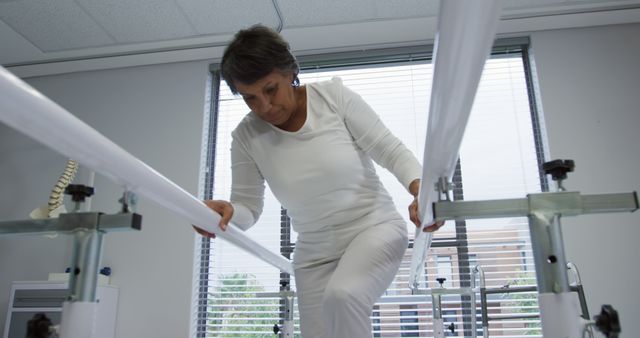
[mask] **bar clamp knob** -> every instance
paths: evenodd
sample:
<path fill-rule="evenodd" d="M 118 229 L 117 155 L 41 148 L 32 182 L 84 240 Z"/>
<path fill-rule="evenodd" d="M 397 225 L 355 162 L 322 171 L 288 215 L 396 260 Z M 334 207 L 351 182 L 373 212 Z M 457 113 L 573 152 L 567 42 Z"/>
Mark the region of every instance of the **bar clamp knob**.
<path fill-rule="evenodd" d="M 617 311 L 610 305 L 602 305 L 600 314 L 595 316 L 595 324 L 596 328 L 608 338 L 618 338 L 621 331 L 621 328 Z"/>
<path fill-rule="evenodd" d="M 551 175 L 554 181 L 563 180 L 567 178 L 567 172 L 574 172 L 575 165 L 573 160 L 564 160 L 559 159 L 543 163 L 542 168 L 545 174 Z"/>
<path fill-rule="evenodd" d="M 46 338 L 51 337 L 51 333 L 55 330 L 53 326 L 52 320 L 43 313 L 37 313 L 27 322 L 27 338 Z"/>
<path fill-rule="evenodd" d="M 70 184 L 65 189 L 65 194 L 70 195 L 74 202 L 84 202 L 86 198 L 91 197 L 94 193 L 94 188 L 92 187 L 79 184 Z"/>
<path fill-rule="evenodd" d="M 455 333 L 455 327 L 454 323 L 449 323 L 451 324 L 447 326 L 447 330 L 449 330 L 452 334 Z"/>

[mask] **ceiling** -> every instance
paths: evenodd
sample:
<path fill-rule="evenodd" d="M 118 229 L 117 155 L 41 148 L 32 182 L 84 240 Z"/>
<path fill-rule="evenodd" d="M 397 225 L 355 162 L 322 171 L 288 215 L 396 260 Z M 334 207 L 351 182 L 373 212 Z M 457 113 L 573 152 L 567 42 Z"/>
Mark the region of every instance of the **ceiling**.
<path fill-rule="evenodd" d="M 284 33 L 290 31 L 345 25 L 365 24 L 430 18 L 434 21 L 438 11 L 438 1 L 431 0 L 176 0 L 0 0 L 0 63 L 7 67 L 24 66 L 47 63 L 209 47 L 223 45 L 238 29 L 259 23 L 275 28 L 281 27 Z M 633 15 L 640 23 L 640 1 L 598 0 L 569 1 L 564 0 L 505 0 L 502 19 L 514 21 L 535 18 L 552 18 L 574 13 L 622 13 L 633 11 Z"/>

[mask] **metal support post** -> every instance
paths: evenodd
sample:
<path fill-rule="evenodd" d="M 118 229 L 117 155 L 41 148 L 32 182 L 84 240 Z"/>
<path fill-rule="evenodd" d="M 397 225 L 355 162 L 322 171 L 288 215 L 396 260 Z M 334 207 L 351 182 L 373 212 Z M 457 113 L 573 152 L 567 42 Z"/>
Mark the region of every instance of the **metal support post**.
<path fill-rule="evenodd" d="M 477 336 L 477 322 L 476 297 L 476 289 L 472 287 L 470 295 L 471 311 L 471 330 L 472 334 L 471 337 L 474 338 Z"/>
<path fill-rule="evenodd" d="M 283 338 L 289 338 L 294 337 L 295 330 L 294 315 L 295 292 L 290 290 L 288 285 L 285 285 L 280 292 L 272 292 L 256 293 L 256 297 L 263 298 L 280 298 L 282 306 L 282 325 L 274 324 L 273 328 L 273 332 Z"/>
<path fill-rule="evenodd" d="M 102 254 L 103 233 L 99 230 L 79 229 L 75 232 L 74 239 L 71 268 L 69 282 L 69 288 L 70 294 L 68 299 L 71 301 L 92 302 L 96 302 L 96 291 L 97 281 Z"/>
<path fill-rule="evenodd" d="M 543 335 L 548 336 L 571 337 L 581 337 L 585 325 L 580 321 L 580 308 L 570 290 L 567 271 L 567 262 L 564 251 L 561 221 L 561 215 L 576 215 L 582 213 L 583 208 L 581 194 L 560 192 L 553 194 L 556 199 L 550 200 L 547 194 L 533 194 L 528 196 L 529 202 L 529 227 L 536 271 L 538 290 L 538 299 Z"/>
<path fill-rule="evenodd" d="M 97 281 L 102 254 L 103 235 L 108 231 L 129 230 L 139 230 L 141 226 L 141 215 L 127 213 L 114 215 L 105 215 L 93 212 L 81 213 L 64 214 L 60 215 L 60 223 L 72 228 L 71 233 L 74 237 L 69 284 L 69 294 L 68 299 L 63 305 L 63 314 L 60 329 L 60 337 L 71 338 L 84 338 L 93 336 L 95 327 L 97 303 L 96 298 Z"/>
<path fill-rule="evenodd" d="M 95 326 L 97 304 L 96 297 L 97 282 L 102 252 L 103 235 L 109 231 L 140 230 L 142 218 L 139 214 L 127 213 L 108 215 L 96 212 L 76 212 L 74 213 L 62 214 L 56 219 L 8 221 L 0 222 L 0 235 L 22 235 L 56 233 L 68 234 L 74 236 L 69 283 L 69 295 L 63 305 L 63 314 L 60 326 L 60 336 L 66 338 L 84 338 L 93 337 Z M 81 201 L 76 201 L 78 211 Z"/>
<path fill-rule="evenodd" d="M 486 286 L 484 271 L 481 266 L 477 265 L 472 271 L 473 285 L 474 290 L 478 284 L 481 298 L 481 306 L 482 322 L 483 338 L 489 338 L 489 333 L 488 329 L 489 325 L 489 321 L 517 319 L 523 319 L 540 318 L 540 315 L 535 313 L 529 314 L 510 315 L 500 316 L 489 316 L 487 312 L 488 307 L 487 300 L 487 296 L 491 294 L 504 294 L 530 292 L 538 292 L 538 286 L 533 286 L 511 287 L 506 288 L 504 287 L 488 289 Z M 573 263 L 569 262 L 566 267 L 573 277 L 574 283 L 569 283 L 569 291 L 577 293 L 582 314 L 581 316 L 585 321 L 589 321 L 590 319 L 583 287 L 577 267 Z M 480 282 L 476 284 L 476 278 Z"/>
<path fill-rule="evenodd" d="M 489 338 L 488 323 L 488 316 L 487 312 L 488 306 L 486 298 L 486 289 L 485 276 L 484 271 L 481 266 L 477 265 L 472 269 L 472 287 L 475 291 L 477 285 L 476 282 L 476 278 L 478 278 L 479 284 L 478 286 L 480 294 L 481 300 L 481 312 L 482 322 L 483 338 Z M 475 324 L 475 317 L 474 322 Z"/>
<path fill-rule="evenodd" d="M 442 317 L 441 304 L 441 294 L 433 293 L 432 296 L 432 300 L 433 322 L 433 338 L 444 338 L 444 322 Z"/>
<path fill-rule="evenodd" d="M 568 192 L 560 191 L 552 193 L 529 194 L 526 199 L 517 199 L 486 201 L 443 201 L 434 203 L 434 217 L 441 220 L 450 219 L 484 218 L 528 216 L 529 220 L 532 244 L 539 286 L 539 302 L 543 319 L 543 332 L 551 336 L 555 336 L 564 330 L 555 327 L 569 328 L 568 323 L 580 324 L 578 313 L 580 312 L 582 318 L 589 318 L 583 291 L 578 287 L 581 308 L 579 312 L 572 296 L 565 267 L 566 263 L 560 222 L 561 216 L 596 213 L 632 211 L 638 210 L 638 200 L 636 192 L 598 195 L 581 195 L 577 192 Z M 481 307 L 486 310 L 486 288 L 480 285 Z M 482 315 L 483 330 L 486 337 L 489 318 L 484 310 Z M 579 329 L 574 328 L 570 330 L 574 336 Z M 551 318 L 545 321 L 544 317 Z"/>
<path fill-rule="evenodd" d="M 559 181 L 559 191 L 551 193 L 528 194 L 526 199 L 514 199 L 487 201 L 440 201 L 433 204 L 434 219 L 438 220 L 510 217 L 528 216 L 538 286 L 538 298 L 542 322 L 543 336 L 581 338 L 584 328 L 584 317 L 589 315 L 584 305 L 580 306 L 572 294 L 567 273 L 567 264 L 564 250 L 561 223 L 562 216 L 571 216 L 583 214 L 617 212 L 632 212 L 638 209 L 638 198 L 636 192 L 626 193 L 594 195 L 582 195 L 578 192 L 566 192 Z M 481 280 L 480 288 L 483 324 L 483 332 L 487 337 L 489 318 L 486 313 L 486 299 L 487 291 Z M 586 304 L 583 293 L 578 286 L 577 290 L 581 304 Z M 482 271 L 475 268 L 474 272 L 482 275 Z M 564 161 L 563 166 L 568 164 Z"/>
<path fill-rule="evenodd" d="M 434 338 L 445 337 L 444 333 L 445 329 L 455 333 L 455 327 L 451 325 L 445 328 L 444 324 L 444 320 L 442 317 L 442 295 L 452 295 L 469 296 L 472 304 L 471 311 L 471 315 L 473 319 L 471 322 L 472 338 L 476 338 L 476 324 L 475 320 L 476 316 L 476 310 L 475 306 L 476 298 L 475 294 L 476 290 L 473 288 L 460 288 L 452 289 L 444 288 L 442 283 L 446 280 L 442 278 L 438 278 L 437 280 L 442 282 L 440 287 L 438 288 L 422 290 L 415 290 L 413 295 L 410 297 L 421 294 L 432 296 L 433 326 Z M 397 301 L 401 301 L 401 297 L 385 297 L 388 299 L 394 299 Z"/>
<path fill-rule="evenodd" d="M 286 291 L 283 295 L 284 305 L 284 311 L 282 333 L 281 337 L 294 337 L 294 292 L 290 291 Z"/>
<path fill-rule="evenodd" d="M 571 262 L 567 262 L 567 268 L 571 273 L 573 277 L 574 283 L 570 283 L 571 290 L 577 292 L 579 299 L 582 312 L 582 318 L 586 320 L 590 320 L 590 317 L 587 304 L 585 295 L 584 290 L 578 269 L 577 269 L 576 265 Z"/>

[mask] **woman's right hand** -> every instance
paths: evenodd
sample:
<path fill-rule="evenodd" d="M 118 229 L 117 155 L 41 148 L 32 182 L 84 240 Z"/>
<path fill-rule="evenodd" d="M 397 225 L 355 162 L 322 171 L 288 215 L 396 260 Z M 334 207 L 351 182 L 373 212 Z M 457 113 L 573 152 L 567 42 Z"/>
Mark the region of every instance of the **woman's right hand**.
<path fill-rule="evenodd" d="M 229 202 L 222 200 L 203 200 L 204 204 L 210 208 L 218 213 L 221 217 L 219 224 L 220 230 L 224 231 L 227 229 L 229 221 L 233 215 L 234 210 L 233 206 Z M 204 236 L 211 238 L 215 238 L 215 234 L 203 230 L 193 225 L 195 231 Z"/>

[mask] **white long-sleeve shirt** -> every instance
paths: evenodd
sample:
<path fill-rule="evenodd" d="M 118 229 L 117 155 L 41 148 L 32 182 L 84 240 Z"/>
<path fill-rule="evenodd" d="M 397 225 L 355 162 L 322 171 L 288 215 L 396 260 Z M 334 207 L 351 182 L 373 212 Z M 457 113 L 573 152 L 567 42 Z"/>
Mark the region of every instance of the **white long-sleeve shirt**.
<path fill-rule="evenodd" d="M 232 185 L 231 202 L 235 209 L 231 221 L 245 230 L 255 223 L 262 212 L 265 180 L 292 220 L 293 229 L 299 233 L 293 265 L 299 267 L 339 257 L 343 249 L 357 232 L 364 227 L 403 218 L 397 212 L 390 196 L 378 178 L 372 160 L 391 171 L 406 188 L 421 175 L 421 166 L 411 152 L 385 127 L 371 107 L 357 94 L 345 87 L 339 77 L 329 81 L 307 84 L 307 118 L 301 129 L 295 132 L 284 131 L 261 119 L 252 112 L 245 117 L 234 131 L 231 151 L 232 157 Z"/>

